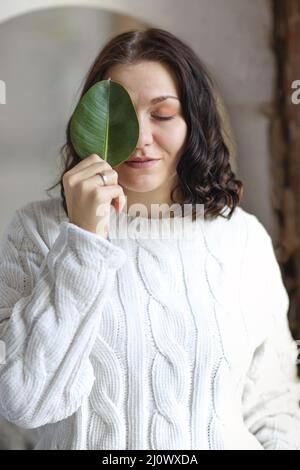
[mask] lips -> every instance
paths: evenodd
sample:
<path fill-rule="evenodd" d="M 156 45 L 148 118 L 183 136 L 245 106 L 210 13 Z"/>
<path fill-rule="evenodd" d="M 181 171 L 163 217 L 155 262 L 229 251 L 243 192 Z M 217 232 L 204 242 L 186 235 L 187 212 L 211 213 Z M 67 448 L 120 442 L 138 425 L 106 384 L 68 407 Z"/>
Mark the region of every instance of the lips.
<path fill-rule="evenodd" d="M 159 164 L 160 159 L 143 159 L 135 160 L 137 159 L 133 159 L 125 162 L 125 165 L 131 168 L 136 169 L 146 169 L 151 168 Z"/>
<path fill-rule="evenodd" d="M 154 158 L 153 158 L 149 156 L 150 157 L 143 157 L 137 158 L 139 157 L 133 157 L 126 161 L 131 162 L 140 162 L 156 160 L 158 159 Z"/>

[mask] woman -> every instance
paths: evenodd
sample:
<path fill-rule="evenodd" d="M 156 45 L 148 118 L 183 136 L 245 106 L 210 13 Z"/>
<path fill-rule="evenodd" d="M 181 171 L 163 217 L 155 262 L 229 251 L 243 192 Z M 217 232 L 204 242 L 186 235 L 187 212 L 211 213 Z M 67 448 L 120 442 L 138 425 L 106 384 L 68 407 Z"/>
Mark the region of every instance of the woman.
<path fill-rule="evenodd" d="M 153 28 L 126 32 L 113 38 L 100 53 L 88 74 L 82 95 L 97 81 L 110 77 L 127 88 L 135 105 L 140 125 L 139 141 L 130 160 L 139 160 L 140 165 L 126 162 L 113 168 L 98 155 L 91 155 L 82 161 L 72 147 L 68 125 L 65 168 L 61 180 L 61 198 L 32 202 L 17 210 L 6 231 L 1 247 L 1 339 L 6 343 L 6 362 L 0 368 L 0 415 L 24 428 L 38 428 L 41 437 L 35 449 L 298 449 L 300 432 L 299 389 L 296 379 L 296 347 L 289 330 L 287 320 L 288 300 L 269 234 L 255 216 L 238 207 L 242 194 L 242 184 L 231 171 L 228 150 L 224 142 L 212 82 L 200 61 L 192 50 L 173 35 L 163 30 Z M 192 208 L 193 217 L 173 217 L 172 235 L 165 238 L 166 222 L 172 218 L 153 216 L 151 210 L 156 203 L 168 208 L 174 203 L 181 208 L 185 205 Z M 127 225 L 135 235 L 122 237 L 112 228 Z M 184 219 L 193 232 L 184 237 L 178 222 Z M 137 204 L 146 209 L 138 218 L 129 212 Z M 159 236 L 149 236 L 146 222 L 153 222 Z M 197 204 L 204 208 L 204 217 L 197 217 Z M 145 158 L 155 159 L 153 164 L 140 163 Z M 99 216 L 98 206 L 110 208 Z"/>

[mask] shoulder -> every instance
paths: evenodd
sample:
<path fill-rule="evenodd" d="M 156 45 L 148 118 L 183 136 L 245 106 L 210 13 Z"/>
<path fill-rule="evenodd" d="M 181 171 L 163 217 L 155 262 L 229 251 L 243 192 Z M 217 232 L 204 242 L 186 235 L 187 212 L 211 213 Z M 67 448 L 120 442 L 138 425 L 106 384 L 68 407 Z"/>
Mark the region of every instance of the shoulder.
<path fill-rule="evenodd" d="M 43 221 L 47 220 L 52 220 L 59 223 L 62 216 L 63 207 L 61 198 L 57 197 L 41 200 L 37 200 L 29 202 L 24 205 L 20 206 L 16 211 L 20 216 L 23 219 L 33 220 L 37 222 L 42 219 Z"/>
<path fill-rule="evenodd" d="M 266 262 L 268 267 L 277 262 L 272 238 L 265 226 L 259 218 L 259 217 L 238 207 L 237 215 L 243 222 L 245 234 L 245 257 L 251 259 L 255 263 L 260 263 Z"/>
<path fill-rule="evenodd" d="M 270 237 L 264 225 L 260 220 L 258 216 L 244 209 L 240 206 L 236 206 L 236 207 L 232 214 L 230 218 L 223 218 L 225 226 L 227 225 L 229 230 L 245 229 L 247 233 L 265 238 L 266 237 Z M 226 209 L 223 214 L 229 214 L 229 209 L 226 205 Z"/>
<path fill-rule="evenodd" d="M 59 231 L 59 226 L 62 221 L 67 220 L 60 197 L 56 197 L 43 200 L 37 200 L 29 202 L 17 208 L 13 215 L 11 223 L 18 220 L 21 225 L 25 238 L 32 241 L 37 246 L 42 249 L 49 248 L 52 244 L 57 236 Z"/>
<path fill-rule="evenodd" d="M 240 206 L 236 206 L 230 217 L 228 217 L 230 210 L 227 205 L 223 212 L 223 217 L 219 215 L 216 219 L 210 220 L 206 220 L 203 226 L 209 244 L 224 255 L 228 254 L 231 258 L 233 254 L 240 257 L 248 250 L 254 249 L 256 251 L 264 250 L 266 246 L 270 244 L 271 238 L 265 227 L 256 215 L 247 211 Z"/>
<path fill-rule="evenodd" d="M 242 259 L 242 275 L 244 293 L 247 298 L 247 304 L 251 306 L 253 300 L 256 304 L 265 305 L 265 312 L 269 311 L 272 315 L 272 306 L 274 302 L 285 316 L 288 307 L 289 301 L 288 295 L 284 284 L 280 266 L 275 250 L 273 241 L 268 231 L 258 217 L 240 208 L 238 211 L 238 216 L 244 219 L 246 230 L 245 247 Z"/>

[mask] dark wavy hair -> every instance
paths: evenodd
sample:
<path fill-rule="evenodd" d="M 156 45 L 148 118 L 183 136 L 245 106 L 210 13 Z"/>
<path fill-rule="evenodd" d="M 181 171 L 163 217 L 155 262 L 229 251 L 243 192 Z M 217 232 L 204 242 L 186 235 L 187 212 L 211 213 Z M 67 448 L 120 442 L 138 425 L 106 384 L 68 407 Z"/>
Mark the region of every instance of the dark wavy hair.
<path fill-rule="evenodd" d="M 230 218 L 235 208 L 242 198 L 243 192 L 243 183 L 235 177 L 229 162 L 230 155 L 222 134 L 222 121 L 216 101 L 216 91 L 213 81 L 202 62 L 190 47 L 169 32 L 158 28 L 147 28 L 130 30 L 113 37 L 104 47 L 97 56 L 87 75 L 80 98 L 97 82 L 102 80 L 108 70 L 115 65 L 124 64 L 133 64 L 143 61 L 156 61 L 171 68 L 177 81 L 182 107 L 183 115 L 187 125 L 187 136 L 185 148 L 176 168 L 179 184 L 172 189 L 170 197 L 174 203 L 174 191 L 179 190 L 182 196 L 181 207 L 185 204 L 190 204 L 195 215 L 196 204 L 204 204 L 204 218 L 225 217 L 221 213 L 226 205 L 231 209 L 226 218 Z M 60 150 L 64 164 L 64 170 L 58 182 L 45 191 L 49 191 L 60 184 L 64 210 L 68 216 L 63 183 L 63 175 L 81 161 L 72 144 L 70 137 L 70 117 L 66 132 L 66 142 Z"/>

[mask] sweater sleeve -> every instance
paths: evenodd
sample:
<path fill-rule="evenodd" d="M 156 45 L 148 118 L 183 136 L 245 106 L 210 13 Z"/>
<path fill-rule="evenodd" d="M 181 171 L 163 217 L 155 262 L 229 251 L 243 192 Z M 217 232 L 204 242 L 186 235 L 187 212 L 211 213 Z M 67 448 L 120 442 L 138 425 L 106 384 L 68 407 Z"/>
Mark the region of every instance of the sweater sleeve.
<path fill-rule="evenodd" d="M 59 226 L 59 233 L 51 248 L 42 256 L 33 240 L 37 233 L 30 235 L 22 222 L 22 214 L 17 210 L 7 226 L 0 244 L 0 339 L 5 346 L 5 361 L 0 364 L 0 415 L 23 428 L 33 428 L 62 420 L 73 414 L 81 405 L 84 398 L 89 395 L 94 381 L 94 372 L 89 356 L 96 338 L 101 312 L 110 294 L 116 272 L 126 260 L 126 253 L 107 239 L 87 231 L 69 222 L 62 222 Z"/>
<path fill-rule="evenodd" d="M 265 450 L 300 450 L 300 411 L 299 407 L 300 393 L 300 387 L 297 375 L 297 347 L 289 329 L 288 316 L 289 298 L 283 282 L 279 265 L 275 256 L 272 240 L 264 227 L 255 216 L 255 231 L 249 230 L 248 242 L 244 267 L 243 284 L 243 299 L 245 312 L 248 317 L 250 327 L 255 338 L 260 338 L 256 343 L 251 363 L 246 378 L 242 400 L 244 422 L 249 430 L 257 439 Z"/>

